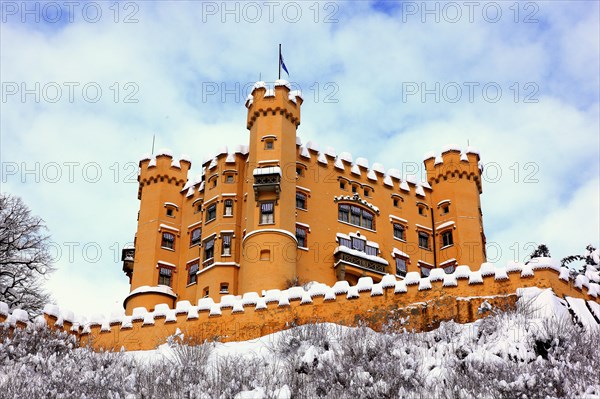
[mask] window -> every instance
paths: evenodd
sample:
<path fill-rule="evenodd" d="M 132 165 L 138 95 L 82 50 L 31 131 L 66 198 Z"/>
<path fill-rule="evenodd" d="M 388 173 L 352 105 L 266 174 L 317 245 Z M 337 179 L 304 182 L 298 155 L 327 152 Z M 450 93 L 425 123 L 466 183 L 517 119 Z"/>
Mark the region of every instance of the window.
<path fill-rule="evenodd" d="M 194 209 L 194 213 L 196 213 L 194 214 L 202 212 L 202 205 L 201 203 L 197 205 L 196 205 Z"/>
<path fill-rule="evenodd" d="M 450 246 L 453 245 L 453 239 L 452 232 L 453 231 L 450 230 L 446 231 L 441 234 L 442 240 L 442 247 Z"/>
<path fill-rule="evenodd" d="M 212 182 L 212 188 L 215 188 L 217 185 L 217 178 L 214 178 Z"/>
<path fill-rule="evenodd" d="M 207 240 L 204 244 L 204 261 L 214 258 L 214 241 L 215 241 L 214 237 L 209 240 Z"/>
<path fill-rule="evenodd" d="M 428 267 L 424 266 L 420 266 L 420 269 L 422 277 L 429 277 L 431 269 Z"/>
<path fill-rule="evenodd" d="M 296 173 L 298 177 L 303 176 L 303 169 L 301 167 L 297 167 L 296 169 Z"/>
<path fill-rule="evenodd" d="M 297 226 L 296 229 L 296 237 L 298 241 L 298 247 L 307 248 L 307 230 L 305 227 Z"/>
<path fill-rule="evenodd" d="M 199 266 L 198 262 L 195 262 L 190 265 L 189 264 L 188 275 L 188 280 L 187 285 L 192 284 L 197 282 L 197 274 L 196 274 L 199 270 Z"/>
<path fill-rule="evenodd" d="M 421 206 L 419 206 L 418 209 L 419 215 L 421 215 L 425 216 L 425 208 Z"/>
<path fill-rule="evenodd" d="M 368 189 L 364 189 L 363 192 L 364 196 L 367 197 L 369 196 L 369 191 Z"/>
<path fill-rule="evenodd" d="M 296 195 L 296 208 L 305 210 L 306 208 L 307 210 L 306 205 L 307 195 L 303 193 L 297 192 Z"/>
<path fill-rule="evenodd" d="M 344 181 L 340 181 L 339 183 L 340 189 L 345 190 L 346 188 L 346 183 Z"/>
<path fill-rule="evenodd" d="M 227 256 L 231 255 L 231 247 L 232 235 L 230 234 L 224 234 L 222 237 L 222 255 Z"/>
<path fill-rule="evenodd" d="M 395 207 L 399 207 L 399 200 L 397 198 L 393 198 L 393 206 Z"/>
<path fill-rule="evenodd" d="M 406 259 L 400 257 L 396 257 L 395 259 L 396 267 L 396 275 L 403 277 L 405 277 L 407 272 L 406 263 Z"/>
<path fill-rule="evenodd" d="M 192 231 L 190 235 L 190 246 L 194 246 L 199 244 L 201 241 L 201 228 L 197 228 L 193 230 Z"/>
<path fill-rule="evenodd" d="M 449 212 L 449 206 L 450 205 L 446 204 L 442 206 L 442 214 L 448 214 Z"/>
<path fill-rule="evenodd" d="M 405 240 L 405 227 L 400 224 L 394 224 L 393 226 L 393 230 L 394 238 L 396 238 L 400 240 Z"/>
<path fill-rule="evenodd" d="M 228 175 L 226 175 L 225 182 L 225 183 L 229 184 L 234 183 L 234 176 L 230 174 Z"/>
<path fill-rule="evenodd" d="M 260 213 L 261 211 L 260 218 L 260 224 L 270 224 L 274 223 L 274 202 L 264 202 L 260 204 Z"/>
<path fill-rule="evenodd" d="M 338 207 L 338 220 L 341 221 L 345 222 L 349 222 L 349 216 L 350 206 L 345 204 L 340 204 Z"/>
<path fill-rule="evenodd" d="M 353 193 L 357 193 L 357 186 L 353 185 L 352 187 L 352 191 Z"/>
<path fill-rule="evenodd" d="M 213 204 L 209 206 L 206 211 L 206 223 L 207 223 L 215 219 L 216 217 L 216 212 L 217 204 Z"/>
<path fill-rule="evenodd" d="M 365 244 L 366 246 L 365 240 L 363 240 L 359 238 L 352 237 L 352 249 L 357 250 L 363 252 L 365 251 Z"/>
<path fill-rule="evenodd" d="M 229 288 L 229 284 L 227 283 L 221 283 L 220 286 L 220 294 L 227 294 L 229 293 L 228 286 Z"/>
<path fill-rule="evenodd" d="M 352 244 L 350 239 L 342 238 L 340 236 L 339 241 L 340 246 L 344 246 L 350 248 Z"/>
<path fill-rule="evenodd" d="M 233 200 L 229 199 L 224 201 L 224 216 L 233 216 Z"/>
<path fill-rule="evenodd" d="M 169 249 L 174 249 L 175 235 L 171 233 L 166 232 L 162 234 L 162 238 L 161 247 Z"/>
<path fill-rule="evenodd" d="M 166 215 L 169 217 L 174 217 L 174 209 L 172 207 L 168 207 L 166 210 Z"/>
<path fill-rule="evenodd" d="M 209 292 L 209 287 L 205 287 L 203 290 L 203 296 L 204 298 L 208 298 L 209 296 L 210 290 Z"/>
<path fill-rule="evenodd" d="M 374 214 L 360 207 L 356 206 L 352 206 L 344 204 L 338 204 L 338 220 L 344 222 L 361 227 L 368 229 L 375 230 Z"/>
<path fill-rule="evenodd" d="M 273 150 L 274 148 L 274 141 L 272 140 L 266 140 L 265 143 L 265 150 Z"/>
<path fill-rule="evenodd" d="M 430 249 L 429 244 L 429 234 L 428 234 L 424 232 L 419 232 L 418 235 L 418 243 L 419 247 L 426 249 Z"/>
<path fill-rule="evenodd" d="M 367 245 L 366 247 L 366 251 L 365 251 L 367 255 L 376 256 L 378 255 L 378 250 L 377 248 L 373 246 Z"/>
<path fill-rule="evenodd" d="M 171 286 L 172 270 L 168 268 L 163 267 L 159 267 L 159 274 L 158 285 L 162 285 Z"/>
<path fill-rule="evenodd" d="M 270 250 L 268 249 L 264 249 L 260 251 L 260 259 L 261 261 L 270 260 Z"/>
<path fill-rule="evenodd" d="M 455 265 L 454 263 L 450 265 L 443 268 L 444 272 L 447 274 L 449 274 L 454 273 L 455 269 Z"/>

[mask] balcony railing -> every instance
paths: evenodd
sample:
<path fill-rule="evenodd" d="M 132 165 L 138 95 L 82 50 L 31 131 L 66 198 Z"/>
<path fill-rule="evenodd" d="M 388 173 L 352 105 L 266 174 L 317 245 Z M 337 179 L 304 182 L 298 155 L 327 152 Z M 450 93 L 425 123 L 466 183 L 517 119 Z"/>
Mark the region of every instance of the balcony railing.
<path fill-rule="evenodd" d="M 383 259 L 373 256 L 349 253 L 350 251 L 342 249 L 343 247 L 338 248 L 343 250 L 335 251 L 334 258 L 336 268 L 345 268 L 346 265 L 356 267 L 365 271 L 373 272 L 379 274 L 385 274 L 388 266 Z M 358 252 L 357 250 L 352 252 Z"/>
<path fill-rule="evenodd" d="M 276 192 L 276 198 L 279 199 L 281 177 L 280 172 L 273 172 L 275 173 L 270 173 L 254 174 L 254 183 L 253 187 L 255 195 L 257 201 L 260 192 Z"/>

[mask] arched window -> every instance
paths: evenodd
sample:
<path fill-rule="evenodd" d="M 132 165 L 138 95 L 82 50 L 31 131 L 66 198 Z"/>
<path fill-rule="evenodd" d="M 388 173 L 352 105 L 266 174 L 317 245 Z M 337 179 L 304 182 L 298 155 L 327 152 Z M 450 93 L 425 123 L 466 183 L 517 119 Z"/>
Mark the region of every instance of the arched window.
<path fill-rule="evenodd" d="M 374 214 L 370 211 L 361 207 L 354 205 L 342 204 L 338 204 L 338 220 L 344 222 L 360 227 L 367 228 L 365 229 L 375 230 L 375 221 Z"/>

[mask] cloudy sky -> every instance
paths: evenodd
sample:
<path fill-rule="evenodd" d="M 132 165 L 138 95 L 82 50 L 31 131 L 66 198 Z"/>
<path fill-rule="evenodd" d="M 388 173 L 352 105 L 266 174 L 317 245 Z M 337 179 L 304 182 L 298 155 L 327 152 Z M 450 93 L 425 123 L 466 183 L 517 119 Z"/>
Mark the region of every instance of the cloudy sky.
<path fill-rule="evenodd" d="M 555 257 L 581 252 L 587 243 L 599 244 L 599 69 L 599 3 L 595 1 L 477 2 L 259 2 L 154 1 L 150 2 L 1 2 L 0 53 L 2 92 L 0 123 L 1 132 L 2 191 L 20 196 L 48 225 L 58 269 L 47 283 L 58 304 L 80 313 L 110 312 L 129 292 L 119 259 L 121 247 L 134 239 L 138 206 L 136 174 L 138 158 L 151 150 L 153 134 L 157 146 L 192 155 L 194 175 L 204 159 L 221 146 L 247 143 L 244 102 L 249 85 L 260 78 L 272 82 L 277 76 L 277 46 L 281 43 L 292 83 L 304 92 L 303 118 L 299 133 L 304 142 L 310 140 L 406 171 L 420 165 L 424 154 L 452 143 L 479 148 L 485 167 L 482 201 L 490 261 L 524 260 L 534 244 L 546 243 Z"/>

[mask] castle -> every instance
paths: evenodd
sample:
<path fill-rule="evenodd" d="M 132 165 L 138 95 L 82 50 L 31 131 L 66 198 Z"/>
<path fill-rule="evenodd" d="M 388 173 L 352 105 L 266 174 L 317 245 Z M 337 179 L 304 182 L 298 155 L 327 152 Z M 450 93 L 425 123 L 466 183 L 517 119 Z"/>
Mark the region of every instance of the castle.
<path fill-rule="evenodd" d="M 301 282 L 316 281 L 332 286 L 336 281 L 347 281 L 354 286 L 360 277 L 370 277 L 377 283 L 388 273 L 402 278 L 412 271 L 426 277 L 436 268 L 452 274 L 458 264 L 479 267 L 486 259 L 480 196 L 482 191 L 479 155 L 473 148 L 462 151 L 453 145 L 445 148 L 440 156 L 428 155 L 424 162 L 428 181 L 404 178 L 396 168 L 385 171 L 383 166 L 343 152 L 338 154 L 331 148 L 320 150 L 312 141 L 303 146 L 296 132 L 301 120 L 302 96 L 283 80 L 277 80 L 271 89 L 263 81 L 255 84 L 246 102 L 249 146 L 239 146 L 232 152 L 223 149 L 202 165 L 202 175 L 188 179 L 191 162 L 185 155 L 177 161 L 168 150 L 140 160 L 138 197 L 140 204 L 134 247 L 123 249 L 123 270 L 130 279 L 131 293 L 123 300 L 127 315 L 140 306 L 152 311 L 161 303 L 173 308 L 178 301 L 196 302 L 206 297 L 219 301 L 226 297 L 252 292 L 262 295 L 266 290 L 288 288 Z"/>
<path fill-rule="evenodd" d="M 135 245 L 123 250 L 123 269 L 130 279 L 131 291 L 124 301 L 125 314 L 95 315 L 89 320 L 50 304 L 34 322 L 75 335 L 80 345 L 88 345 L 97 350 L 144 350 L 156 348 L 172 336 L 186 336 L 192 344 L 217 339 L 224 342 L 254 339 L 304 323 L 329 322 L 350 326 L 365 325 L 376 330 L 388 328 L 422 331 L 434 329 L 443 321 L 472 322 L 486 314 L 482 309 L 510 309 L 525 290 L 533 288 L 543 295 L 562 297 L 574 322 L 591 329 L 600 325 L 599 284 L 580 274 L 574 280 L 557 259 L 535 258 L 526 263 L 510 262 L 504 267 L 485 262 L 485 243 L 480 206 L 481 172 L 477 151 L 449 146 L 438 156 L 426 155 L 427 182 L 401 178 L 399 171 L 374 164 L 331 149 L 320 151 L 314 143 L 301 144 L 296 135 L 302 101 L 300 93 L 290 90 L 289 83 L 279 80 L 271 90 L 262 82 L 256 83 L 247 101 L 250 142 L 229 154 L 225 149 L 203 164 L 203 174 L 193 179 L 186 178 L 192 163 L 186 157 L 176 160 L 166 150 L 140 161 L 138 197 L 141 201 Z M 23 328 L 28 325 L 28 313 L 0 302 L 0 323 Z M 318 281 L 304 287 L 296 286 L 303 281 Z"/>

